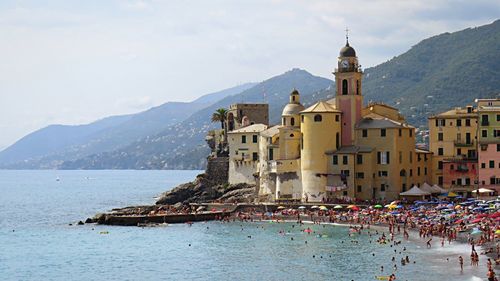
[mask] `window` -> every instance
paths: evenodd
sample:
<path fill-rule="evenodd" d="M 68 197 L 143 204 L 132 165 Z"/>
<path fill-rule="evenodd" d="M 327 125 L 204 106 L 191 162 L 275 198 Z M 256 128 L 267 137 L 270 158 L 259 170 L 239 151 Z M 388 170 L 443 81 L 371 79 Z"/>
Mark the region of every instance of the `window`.
<path fill-rule="evenodd" d="M 342 82 L 342 95 L 347 95 L 348 93 L 348 83 L 346 79 L 343 79 Z"/>
<path fill-rule="evenodd" d="M 357 187 L 357 191 L 358 193 L 362 192 L 362 186 L 358 185 Z"/>
<path fill-rule="evenodd" d="M 336 148 L 338 149 L 340 146 L 340 136 L 338 132 L 336 134 Z"/>
<path fill-rule="evenodd" d="M 486 168 L 486 163 L 481 163 L 481 168 L 484 169 Z"/>
<path fill-rule="evenodd" d="M 442 156 L 444 153 L 444 149 L 442 148 L 438 148 L 438 155 Z"/>
<path fill-rule="evenodd" d="M 402 164 L 403 158 L 403 156 L 402 151 L 399 151 L 399 164 Z"/>
<path fill-rule="evenodd" d="M 389 152 L 377 152 L 377 163 L 380 164 L 389 164 Z"/>
<path fill-rule="evenodd" d="M 500 122 L 500 114 L 497 114 L 496 117 L 496 121 L 499 122 Z"/>
<path fill-rule="evenodd" d="M 379 171 L 378 173 L 379 177 L 387 177 L 388 176 L 388 172 L 386 171 Z"/>
<path fill-rule="evenodd" d="M 350 171 L 348 170 L 341 170 L 341 175 L 346 176 L 346 177 L 350 175 Z"/>
<path fill-rule="evenodd" d="M 413 171 L 411 168 L 409 171 L 409 176 L 412 177 L 413 175 Z"/>
<path fill-rule="evenodd" d="M 363 164 L 363 155 L 359 154 L 357 156 L 357 164 Z"/>
<path fill-rule="evenodd" d="M 462 185 L 462 180 L 463 179 L 459 178 L 457 180 L 457 185 Z"/>
<path fill-rule="evenodd" d="M 450 170 L 454 171 L 452 170 L 454 170 L 454 165 L 450 165 Z"/>
<path fill-rule="evenodd" d="M 421 155 L 419 154 L 417 154 L 417 161 L 420 162 L 421 160 Z"/>
<path fill-rule="evenodd" d="M 286 119 L 284 116 L 282 119 L 283 126 L 286 126 Z"/>
<path fill-rule="evenodd" d="M 356 80 L 356 95 L 360 95 L 360 81 L 358 80 Z"/>
<path fill-rule="evenodd" d="M 443 133 L 439 132 L 441 133 L 438 133 L 438 141 L 443 141 Z"/>
<path fill-rule="evenodd" d="M 409 137 L 412 137 L 413 135 L 413 130 L 411 129 L 409 129 Z"/>
<path fill-rule="evenodd" d="M 314 122 L 321 122 L 322 120 L 322 116 L 319 114 L 318 114 L 314 116 Z"/>
<path fill-rule="evenodd" d="M 292 127 L 293 126 L 295 125 L 295 121 L 293 117 L 292 117 L 290 121 Z"/>
<path fill-rule="evenodd" d="M 368 130 L 367 129 L 363 129 L 362 132 L 362 137 L 366 138 L 367 136 L 368 138 Z"/>
<path fill-rule="evenodd" d="M 274 156 L 273 158 L 273 150 L 271 147 L 269 150 L 269 160 L 273 160 Z"/>
<path fill-rule="evenodd" d="M 402 129 L 399 129 L 399 137 L 403 136 L 402 135 Z"/>
<path fill-rule="evenodd" d="M 304 120 L 304 115 L 301 115 L 301 121 L 303 124 Z"/>
<path fill-rule="evenodd" d="M 465 185 L 470 185 L 470 178 L 466 178 L 465 181 Z"/>
<path fill-rule="evenodd" d="M 439 185 L 443 185 L 443 178 L 444 177 L 440 176 L 438 178 L 438 183 Z"/>
<path fill-rule="evenodd" d="M 346 165 L 348 164 L 348 156 L 344 155 L 343 158 L 343 164 Z"/>
<path fill-rule="evenodd" d="M 338 155 L 333 155 L 333 165 L 338 165 Z"/>
<path fill-rule="evenodd" d="M 497 150 L 496 148 L 497 152 L 500 152 L 500 144 L 497 144 Z"/>
<path fill-rule="evenodd" d="M 381 137 L 385 137 L 386 135 L 386 129 L 381 129 Z"/>
<path fill-rule="evenodd" d="M 412 163 L 413 161 L 413 154 L 411 150 L 409 153 L 409 162 Z"/>
<path fill-rule="evenodd" d="M 361 179 L 365 178 L 364 177 L 364 173 L 363 172 L 360 172 L 356 173 L 356 178 Z"/>
<path fill-rule="evenodd" d="M 381 184 L 381 191 L 385 191 L 386 189 L 386 188 L 385 184 Z"/>
<path fill-rule="evenodd" d="M 465 119 L 465 126 L 470 127 L 468 126 L 472 126 L 471 125 L 470 119 Z"/>
<path fill-rule="evenodd" d="M 438 161 L 438 169 L 441 170 L 443 169 L 443 162 L 442 161 Z"/>
<path fill-rule="evenodd" d="M 489 124 L 489 116 L 487 115 L 482 115 L 481 121 L 481 125 L 484 126 L 488 126 Z"/>
<path fill-rule="evenodd" d="M 427 167 L 424 167 L 424 175 L 427 175 Z"/>
<path fill-rule="evenodd" d="M 495 183 L 495 177 L 491 177 L 490 180 L 490 184 L 494 185 Z"/>
<path fill-rule="evenodd" d="M 335 115 L 335 121 L 338 122 L 340 121 L 340 116 L 339 115 Z"/>
<path fill-rule="evenodd" d="M 246 136 L 244 135 L 242 135 L 241 140 L 242 143 L 246 143 Z"/>
<path fill-rule="evenodd" d="M 257 143 L 258 139 L 258 136 L 257 135 L 253 135 L 252 138 L 253 143 Z"/>
<path fill-rule="evenodd" d="M 419 167 L 417 167 L 417 176 L 420 176 L 421 174 L 421 168 Z"/>
<path fill-rule="evenodd" d="M 489 163 L 489 168 L 495 168 L 494 161 L 495 160 L 490 160 Z"/>
<path fill-rule="evenodd" d="M 462 155 L 462 153 L 460 152 L 462 152 L 460 148 L 458 148 L 457 151 L 457 155 Z"/>
<path fill-rule="evenodd" d="M 462 125 L 462 120 L 461 119 L 457 119 L 457 125 L 456 123 L 457 127 L 461 127 Z"/>
<path fill-rule="evenodd" d="M 252 156 L 253 161 L 257 161 L 258 159 L 258 153 L 256 152 L 254 152 L 253 151 Z"/>
<path fill-rule="evenodd" d="M 487 136 L 487 130 L 482 130 L 481 133 L 483 138 L 486 138 Z"/>

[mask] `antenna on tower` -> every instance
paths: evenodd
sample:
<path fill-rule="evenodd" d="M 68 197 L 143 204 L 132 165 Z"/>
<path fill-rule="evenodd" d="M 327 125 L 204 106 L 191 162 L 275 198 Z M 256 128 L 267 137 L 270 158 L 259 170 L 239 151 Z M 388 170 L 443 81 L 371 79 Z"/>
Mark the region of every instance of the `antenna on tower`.
<path fill-rule="evenodd" d="M 346 45 L 349 45 L 348 39 L 349 35 L 349 30 L 347 26 L 345 30 L 346 34 Z"/>

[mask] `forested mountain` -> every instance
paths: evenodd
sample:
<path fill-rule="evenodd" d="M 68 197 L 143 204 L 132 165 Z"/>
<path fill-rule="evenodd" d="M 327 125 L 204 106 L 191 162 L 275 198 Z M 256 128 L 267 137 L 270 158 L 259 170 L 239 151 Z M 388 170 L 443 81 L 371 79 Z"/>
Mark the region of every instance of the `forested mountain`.
<path fill-rule="evenodd" d="M 104 123 L 90 124 L 74 136 L 77 140 L 59 140 L 51 136 L 50 130 L 67 133 L 70 128 L 47 128 L 47 132 L 36 132 L 17 143 L 18 155 L 47 155 L 34 160 L 5 165 L 5 159 L 12 159 L 12 146 L 0 153 L 0 167 L 13 168 L 110 169 L 196 169 L 203 168 L 208 149 L 203 139 L 207 131 L 220 125 L 209 122 L 211 115 L 215 109 L 239 102 L 269 102 L 271 123 L 278 123 L 282 109 L 288 100 L 288 95 L 293 88 L 298 88 L 304 105 L 334 97 L 333 81 L 312 75 L 304 70 L 294 69 L 283 74 L 257 84 L 246 84 L 237 89 L 207 95 L 186 105 L 178 104 L 174 108 L 152 109 L 153 112 L 107 120 L 109 128 Z M 476 98 L 500 97 L 500 19 L 491 24 L 452 33 L 446 33 L 423 40 L 405 53 L 377 66 L 365 69 L 363 81 L 364 102 L 381 101 L 400 109 L 412 125 L 426 127 L 428 115 L 447 110 L 452 107 L 473 104 Z M 151 128 L 146 132 L 128 132 L 142 126 Z M 117 139 L 128 140 L 118 145 L 111 141 Z M 363 54 L 358 54 L 360 61 L 363 62 Z M 71 151 L 76 147 L 76 151 L 85 152 L 80 154 Z M 61 152 L 57 147 L 66 147 Z"/>

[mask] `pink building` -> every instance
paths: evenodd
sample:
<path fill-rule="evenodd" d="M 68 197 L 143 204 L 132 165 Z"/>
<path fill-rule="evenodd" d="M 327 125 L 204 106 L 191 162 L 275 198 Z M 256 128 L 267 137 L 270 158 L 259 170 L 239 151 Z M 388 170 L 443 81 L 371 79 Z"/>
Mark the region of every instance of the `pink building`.
<path fill-rule="evenodd" d="M 497 190 L 497 192 L 500 192 L 500 144 L 496 143 L 491 143 L 489 144 L 481 144 L 479 148 L 479 157 L 478 161 L 480 166 L 479 171 L 479 187 Z"/>
<path fill-rule="evenodd" d="M 478 174 L 478 164 L 475 160 L 471 160 L 459 158 L 451 158 L 447 159 L 443 162 L 443 186 L 449 186 L 451 190 L 458 194 L 465 196 L 471 196 L 470 190 L 477 188 Z"/>

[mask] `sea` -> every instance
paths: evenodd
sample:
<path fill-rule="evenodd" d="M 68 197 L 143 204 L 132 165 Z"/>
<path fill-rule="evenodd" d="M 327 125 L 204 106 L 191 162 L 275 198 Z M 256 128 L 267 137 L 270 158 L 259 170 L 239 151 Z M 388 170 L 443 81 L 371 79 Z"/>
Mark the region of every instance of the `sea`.
<path fill-rule="evenodd" d="M 302 226 L 292 223 L 258 222 L 248 223 L 234 222 L 228 223 L 212 222 L 188 224 L 175 224 L 158 227 L 128 227 L 87 224 L 79 227 L 75 222 L 118 207 L 152 203 L 159 194 L 181 183 L 191 180 L 202 171 L 80 171 L 35 170 L 25 171 L 0 170 L 0 280 L 287 280 L 344 280 L 368 281 L 395 273 L 397 280 L 419 281 L 486 280 L 486 258 L 480 255 L 480 268 L 471 267 L 469 260 L 470 246 L 457 243 L 441 247 L 439 239 L 435 238 L 431 249 L 426 249 L 425 242 L 414 237 L 398 246 L 376 244 L 377 236 L 372 228 L 372 237 L 366 234 L 349 236 L 349 228 L 336 225 L 310 225 Z M 465 261 L 464 272 L 459 271 L 458 255 L 463 255 Z M 409 265 L 401 266 L 401 259 L 408 256 L 410 260 Z M 307 226 L 315 232 L 308 234 L 302 231 Z"/>

